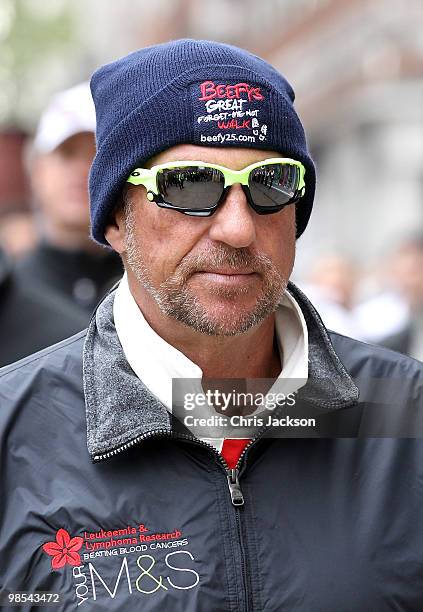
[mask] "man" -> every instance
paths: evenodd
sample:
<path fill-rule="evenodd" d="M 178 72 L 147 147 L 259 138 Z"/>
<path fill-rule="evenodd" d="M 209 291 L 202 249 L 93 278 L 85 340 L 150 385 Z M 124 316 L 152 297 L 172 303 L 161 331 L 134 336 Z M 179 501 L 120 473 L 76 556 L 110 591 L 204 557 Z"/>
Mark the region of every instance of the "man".
<path fill-rule="evenodd" d="M 421 514 L 423 450 L 420 440 L 367 439 L 367 435 L 406 437 L 421 430 L 422 369 L 417 361 L 328 332 L 310 302 L 293 284 L 287 285 L 294 261 L 295 241 L 306 228 L 313 202 L 315 176 L 289 83 L 266 62 L 236 47 L 205 41 L 182 40 L 143 49 L 99 69 L 90 82 L 97 112 L 97 153 L 90 174 L 92 235 L 99 243 L 111 245 L 123 258 L 126 274 L 117 288 L 101 302 L 88 330 L 2 373 L 0 388 L 3 456 L 6 462 L 3 478 L 2 585 L 13 600 L 13 591 L 46 591 L 58 597 L 64 610 L 229 611 L 421 611 L 423 604 L 423 540 Z M 260 421 L 269 412 L 281 423 L 272 427 Z M 226 406 L 228 379 L 235 387 Z M 11 475 L 19 471 L 17 486 L 10 487 Z"/>
<path fill-rule="evenodd" d="M 4 251 L 0 248 L 0 367 L 4 366 L 57 342 L 85 328 L 86 324 L 86 316 L 83 310 L 64 299 L 58 294 L 49 290 L 41 291 L 20 282 L 13 270 L 12 265 Z"/>
<path fill-rule="evenodd" d="M 82 83 L 55 96 L 42 115 L 34 140 L 30 163 L 31 184 L 37 209 L 40 234 L 40 241 L 36 249 L 29 253 L 17 266 L 17 274 L 26 285 L 53 289 L 86 311 L 88 318 L 98 301 L 121 275 L 121 263 L 115 253 L 108 252 L 93 243 L 89 236 L 89 212 L 87 182 L 89 170 L 95 153 L 95 114 L 88 83 Z"/>
<path fill-rule="evenodd" d="M 408 318 L 400 330 L 382 339 L 381 344 L 387 347 L 423 361 L 423 235 L 417 235 L 410 237 L 401 244 L 391 258 L 392 264 L 392 275 L 395 280 L 396 287 L 408 308 Z"/>
<path fill-rule="evenodd" d="M 329 253 L 320 256 L 314 261 L 308 274 L 307 283 L 303 288 L 318 310 L 326 326 L 332 330 L 357 339 L 366 340 L 365 332 L 361 328 L 356 312 L 357 306 L 357 297 L 360 278 L 360 273 L 356 264 L 349 258 L 341 254 Z"/>

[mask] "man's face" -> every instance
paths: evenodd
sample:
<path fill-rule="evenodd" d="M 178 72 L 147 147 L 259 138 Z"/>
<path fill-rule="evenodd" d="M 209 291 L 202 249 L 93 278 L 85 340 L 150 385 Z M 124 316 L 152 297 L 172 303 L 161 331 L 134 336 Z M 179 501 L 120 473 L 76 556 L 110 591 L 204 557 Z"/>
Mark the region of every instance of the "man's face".
<path fill-rule="evenodd" d="M 88 233 L 89 222 L 88 179 L 89 170 L 95 153 L 95 139 L 92 133 L 85 132 L 74 135 L 66 140 L 50 153 L 41 155 L 35 159 L 31 177 L 34 194 L 43 216 L 56 226 L 65 228 L 78 229 Z"/>
<path fill-rule="evenodd" d="M 175 211 L 160 208 L 147 200 L 145 187 L 129 187 L 126 210 L 122 220 L 125 234 L 121 249 L 131 286 L 137 285 L 138 297 L 153 298 L 155 306 L 162 312 L 202 333 L 227 336 L 239 334 L 260 323 L 277 308 L 292 270 L 295 251 L 295 206 L 289 206 L 275 214 L 259 215 L 249 206 L 240 185 L 233 185 L 226 199 L 212 216 L 204 218 L 187 216 Z M 178 145 L 158 155 L 150 161 L 150 166 L 171 161 L 194 160 L 215 163 L 237 170 L 270 157 L 281 157 L 277 152 L 248 149 L 231 149 Z"/>

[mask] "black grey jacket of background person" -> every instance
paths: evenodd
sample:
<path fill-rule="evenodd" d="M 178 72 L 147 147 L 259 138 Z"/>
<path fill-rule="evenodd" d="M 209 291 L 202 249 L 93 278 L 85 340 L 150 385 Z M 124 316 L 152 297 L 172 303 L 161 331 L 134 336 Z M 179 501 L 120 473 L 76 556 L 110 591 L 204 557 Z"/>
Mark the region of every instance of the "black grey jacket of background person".
<path fill-rule="evenodd" d="M 289 286 L 304 311 L 310 335 L 310 383 L 298 394 L 299 405 L 312 407 L 322 418 L 324 438 L 318 437 L 271 439 L 263 435 L 252 442 L 240 460 L 237 474 L 228 475 L 225 464 L 211 446 L 171 429 L 168 412 L 149 392 L 127 364 L 112 323 L 113 292 L 102 301 L 87 331 L 3 370 L 0 377 L 0 448 L 2 468 L 1 491 L 0 584 L 7 593 L 16 591 L 57 593 L 58 604 L 37 609 L 184 612 L 394 612 L 422 612 L 423 606 L 423 456 L 422 425 L 423 371 L 420 363 L 390 351 L 327 332 L 307 299 L 293 285 Z M 230 489 L 239 503 L 236 475 L 245 505 L 233 505 Z M 32 610 L 31 602 L 20 604 L 20 610 Z"/>
<path fill-rule="evenodd" d="M 84 311 L 50 289 L 31 286 L 17 276 L 4 252 L 0 248 L 0 367 L 9 364 L 66 338 L 85 328 L 87 323 L 87 317 Z"/>
<path fill-rule="evenodd" d="M 123 272 L 121 259 L 117 253 L 111 250 L 101 250 L 93 252 L 77 249 L 66 249 L 57 247 L 46 242 L 41 242 L 31 251 L 24 256 L 16 265 L 16 274 L 20 281 L 29 287 L 42 288 L 47 291 L 51 290 L 60 295 L 62 299 L 70 302 L 85 312 L 86 316 L 84 326 L 85 328 L 93 311 L 98 303 L 121 276 Z"/>

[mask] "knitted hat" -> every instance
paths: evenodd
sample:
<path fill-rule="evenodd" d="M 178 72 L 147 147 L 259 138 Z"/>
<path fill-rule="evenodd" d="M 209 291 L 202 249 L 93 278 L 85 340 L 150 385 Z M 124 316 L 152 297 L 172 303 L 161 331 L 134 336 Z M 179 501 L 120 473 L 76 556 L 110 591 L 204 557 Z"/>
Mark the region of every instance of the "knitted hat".
<path fill-rule="evenodd" d="M 188 143 L 197 145 L 223 147 L 244 147 L 279 151 L 284 156 L 301 161 L 305 167 L 305 195 L 297 205 L 297 238 L 303 233 L 311 213 L 315 188 L 315 168 L 307 148 L 303 127 L 293 107 L 294 92 L 284 77 L 265 61 L 240 48 L 216 42 L 184 39 L 144 48 L 98 69 L 91 78 L 91 89 L 97 114 L 97 153 L 90 172 L 90 193 L 92 232 L 93 238 L 101 244 L 108 244 L 104 236 L 104 230 L 127 178 L 134 168 L 141 167 L 149 158 L 177 144 Z"/>

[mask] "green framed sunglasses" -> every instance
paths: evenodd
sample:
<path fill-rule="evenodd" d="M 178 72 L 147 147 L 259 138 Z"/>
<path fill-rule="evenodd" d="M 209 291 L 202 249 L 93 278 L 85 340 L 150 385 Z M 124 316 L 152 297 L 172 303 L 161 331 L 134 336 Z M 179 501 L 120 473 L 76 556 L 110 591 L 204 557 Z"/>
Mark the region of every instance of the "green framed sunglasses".
<path fill-rule="evenodd" d="M 288 205 L 296 203 L 302 198 L 305 192 L 305 167 L 298 161 L 287 158 L 271 158 L 250 165 L 241 170 L 232 170 L 220 165 L 198 161 L 175 161 L 154 166 L 150 169 L 137 168 L 128 176 L 127 183 L 146 186 L 148 200 L 156 203 L 159 207 L 171 209 L 192 216 L 211 216 L 224 200 L 230 187 L 235 184 L 241 185 L 250 206 L 259 214 L 269 214 L 278 212 Z"/>

